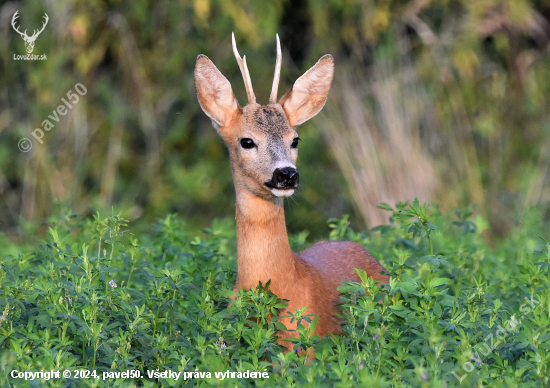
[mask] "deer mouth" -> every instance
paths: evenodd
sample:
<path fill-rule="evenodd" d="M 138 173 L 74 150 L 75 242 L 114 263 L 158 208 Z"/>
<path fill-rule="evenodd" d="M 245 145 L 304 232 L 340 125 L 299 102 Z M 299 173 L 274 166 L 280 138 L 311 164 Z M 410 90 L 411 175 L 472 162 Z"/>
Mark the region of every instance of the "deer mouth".
<path fill-rule="evenodd" d="M 266 187 L 268 187 L 270 189 L 287 190 L 291 190 L 296 189 L 299 185 L 296 183 L 282 184 L 278 183 L 280 184 L 273 183 L 272 181 L 268 181 L 264 183 Z"/>
<path fill-rule="evenodd" d="M 293 190 L 299 187 L 299 183 L 295 182 L 291 182 L 275 183 L 272 181 L 268 181 L 264 183 L 266 187 L 267 187 L 271 190 L 287 191 L 292 190 Z"/>
<path fill-rule="evenodd" d="M 266 183 L 265 181 L 265 186 L 269 189 L 272 194 L 277 197 L 289 197 L 293 195 L 295 190 L 299 185 L 297 183 L 289 184 L 280 184 L 282 183 L 277 184 L 272 181 L 267 181 Z"/>
<path fill-rule="evenodd" d="M 276 188 L 270 190 L 273 195 L 277 197 L 289 197 L 293 195 L 295 190 L 293 189 L 295 188 L 288 188 L 276 189 Z"/>

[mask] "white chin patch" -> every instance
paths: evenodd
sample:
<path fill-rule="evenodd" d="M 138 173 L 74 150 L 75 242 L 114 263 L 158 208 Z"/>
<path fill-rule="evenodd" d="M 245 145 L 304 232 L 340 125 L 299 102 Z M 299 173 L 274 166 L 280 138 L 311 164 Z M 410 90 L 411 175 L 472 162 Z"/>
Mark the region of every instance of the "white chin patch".
<path fill-rule="evenodd" d="M 294 193 L 294 189 L 288 189 L 284 190 L 276 189 L 271 189 L 271 193 L 277 197 L 289 197 L 293 195 Z"/>

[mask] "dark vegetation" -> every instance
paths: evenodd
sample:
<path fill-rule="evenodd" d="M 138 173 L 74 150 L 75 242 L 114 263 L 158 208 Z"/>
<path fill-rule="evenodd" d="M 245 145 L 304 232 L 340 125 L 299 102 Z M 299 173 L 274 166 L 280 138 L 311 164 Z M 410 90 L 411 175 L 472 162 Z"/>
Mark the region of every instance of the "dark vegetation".
<path fill-rule="evenodd" d="M 308 229 L 310 243 L 326 234 L 324 219 L 346 215 L 357 230 L 387 222 L 387 216 L 375 207 L 381 202 L 394 203 L 416 197 L 424 201 L 434 200 L 445 210 L 474 203 L 489 222 L 489 236 L 503 237 L 515 226 L 517 217 L 534 204 L 548 205 L 548 166 L 550 162 L 550 69 L 547 55 L 550 6 L 542 0 L 484 1 L 328 1 L 198 0 L 187 2 L 137 0 L 92 2 L 72 0 L 59 9 L 39 1 L 4 2 L 0 7 L 0 216 L 2 232 L 24 239 L 36 233 L 46 236 L 39 223 L 52 212 L 54 201 L 61 201 L 89 217 L 99 210 L 107 214 L 113 205 L 141 231 L 146 231 L 157 216 L 174 212 L 184 216 L 197 233 L 215 217 L 232 217 L 234 197 L 227 152 L 196 101 L 192 75 L 197 54 L 207 54 L 231 82 L 241 102 L 245 95 L 242 79 L 231 50 L 230 35 L 234 30 L 240 50 L 247 55 L 253 83 L 259 102 L 266 102 L 272 80 L 275 56 L 275 34 L 279 32 L 284 50 L 280 95 L 325 52 L 335 55 L 336 77 L 324 112 L 300 128 L 301 141 L 299 164 L 302 187 L 287 213 L 288 227 L 294 234 Z M 76 83 L 82 83 L 89 92 L 44 137 L 42 145 L 31 136 Z M 36 41 L 34 53 L 48 55 L 45 61 L 16 61 L 12 56 L 24 53 L 24 42 L 8 23 L 17 9 L 21 28 L 40 27 L 45 11 L 51 20 Z M 23 136 L 34 141 L 31 153 L 20 152 L 16 145 Z"/>

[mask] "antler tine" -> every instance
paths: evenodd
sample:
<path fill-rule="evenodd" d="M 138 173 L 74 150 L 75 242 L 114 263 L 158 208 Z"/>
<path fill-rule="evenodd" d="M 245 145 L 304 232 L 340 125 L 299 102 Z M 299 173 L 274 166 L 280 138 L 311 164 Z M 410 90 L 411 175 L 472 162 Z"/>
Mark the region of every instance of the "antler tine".
<path fill-rule="evenodd" d="M 252 86 L 251 80 L 247 66 L 246 61 L 246 56 L 240 57 L 237 49 L 236 44 L 234 33 L 232 33 L 232 45 L 234 54 L 237 61 L 243 77 L 247 94 L 248 100 L 248 104 L 256 103 L 256 98 Z"/>
<path fill-rule="evenodd" d="M 12 26 L 16 32 L 17 32 L 22 36 L 26 36 L 26 31 L 25 29 L 25 33 L 20 32 L 16 25 L 16 19 L 19 17 L 18 12 L 19 11 L 16 11 L 13 16 L 11 22 Z"/>
<path fill-rule="evenodd" d="M 272 104 L 277 102 L 278 87 L 280 79 L 280 75 L 282 60 L 281 48 L 278 34 L 276 34 L 277 48 L 277 53 L 275 70 L 272 88 L 270 96 L 269 103 Z"/>
<path fill-rule="evenodd" d="M 43 17 L 45 18 L 45 20 L 41 29 L 39 30 L 41 31 L 36 32 L 36 29 L 33 35 L 33 37 L 37 37 L 44 29 L 47 24 L 48 24 L 49 18 L 47 14 L 46 13 Z"/>

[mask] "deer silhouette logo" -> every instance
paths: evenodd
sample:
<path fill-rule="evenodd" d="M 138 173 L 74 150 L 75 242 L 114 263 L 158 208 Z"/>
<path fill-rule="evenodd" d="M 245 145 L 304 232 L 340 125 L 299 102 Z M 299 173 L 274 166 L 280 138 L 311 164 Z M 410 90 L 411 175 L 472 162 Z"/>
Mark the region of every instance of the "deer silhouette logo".
<path fill-rule="evenodd" d="M 31 54 L 34 48 L 35 42 L 39 34 L 43 31 L 49 20 L 48 14 L 43 15 L 45 20 L 42 27 L 39 31 L 35 29 L 33 35 L 29 37 L 26 33 L 28 31 L 23 32 L 19 31 L 16 25 L 16 20 L 19 16 L 17 10 L 12 18 L 11 23 L 14 30 L 19 33 L 25 42 L 25 46 L 27 54 Z"/>

